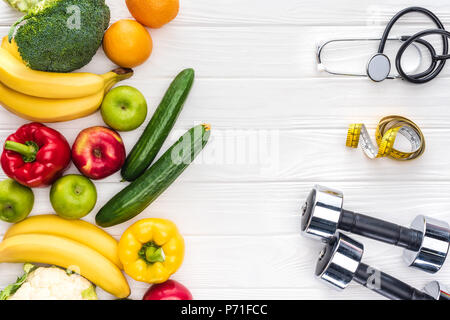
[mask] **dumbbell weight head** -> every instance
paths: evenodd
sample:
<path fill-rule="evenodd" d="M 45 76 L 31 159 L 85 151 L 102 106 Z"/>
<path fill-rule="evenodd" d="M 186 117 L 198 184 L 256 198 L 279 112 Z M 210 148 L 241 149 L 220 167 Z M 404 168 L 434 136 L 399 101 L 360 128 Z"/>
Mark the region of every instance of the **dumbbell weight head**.
<path fill-rule="evenodd" d="M 335 288 L 341 290 L 346 288 L 353 279 L 356 271 L 361 261 L 364 252 L 364 248 L 362 244 L 346 236 L 339 232 L 337 232 L 335 236 L 327 243 L 321 252 L 316 266 L 315 275 L 320 279 Z"/>
<path fill-rule="evenodd" d="M 301 227 L 303 233 L 307 236 L 323 240 L 327 240 L 333 237 L 337 230 L 343 204 L 343 195 L 340 191 L 317 185 L 316 184 L 309 194 L 302 208 Z"/>
<path fill-rule="evenodd" d="M 315 274 L 319 279 L 325 282 L 333 287 L 341 290 L 346 288 L 350 282 L 354 281 L 359 284 L 369 289 L 390 299 L 401 300 L 435 300 L 437 295 L 435 288 L 432 295 L 427 292 L 420 291 L 401 281 L 381 271 L 361 262 L 364 252 L 364 245 L 339 232 L 325 244 L 325 246 L 319 256 L 316 267 Z"/>
<path fill-rule="evenodd" d="M 414 219 L 411 225 L 411 228 L 421 232 L 423 237 L 420 249 L 416 251 L 405 250 L 403 255 L 404 259 L 409 266 L 413 267 L 433 273 L 439 271 L 445 262 L 449 250 L 450 238 L 449 223 L 420 215 Z"/>

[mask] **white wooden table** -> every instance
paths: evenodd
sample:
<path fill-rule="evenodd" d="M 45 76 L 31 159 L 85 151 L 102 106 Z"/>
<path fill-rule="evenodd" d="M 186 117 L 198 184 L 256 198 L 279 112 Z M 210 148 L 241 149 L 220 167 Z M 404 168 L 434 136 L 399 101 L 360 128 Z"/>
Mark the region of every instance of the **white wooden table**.
<path fill-rule="evenodd" d="M 334 37 L 378 37 L 393 14 L 406 6 L 422 4 L 433 11 L 450 26 L 450 7 L 445 0 L 422 1 L 358 0 L 181 0 L 180 14 L 174 22 L 158 30 L 149 30 L 155 43 L 151 59 L 143 66 L 136 68 L 135 77 L 125 82 L 140 89 L 147 96 L 151 115 L 173 77 L 184 67 L 193 67 L 196 71 L 196 81 L 170 142 L 194 124 L 207 122 L 212 124 L 212 139 L 202 155 L 159 199 L 136 219 L 107 230 L 117 238 L 133 222 L 145 217 L 162 217 L 175 221 L 186 239 L 187 249 L 184 264 L 174 277 L 190 288 L 196 299 L 381 299 L 377 295 L 355 284 L 339 294 L 314 278 L 313 273 L 321 243 L 300 236 L 299 207 L 314 183 L 318 183 L 344 190 L 347 208 L 406 225 L 419 213 L 450 220 L 450 156 L 448 145 L 450 138 L 450 66 L 438 78 L 427 84 L 418 86 L 399 81 L 388 81 L 376 84 L 364 78 L 333 77 L 317 72 L 314 53 L 317 42 Z M 372 132 L 380 117 L 399 113 L 413 120 L 422 128 L 427 140 L 427 150 L 420 159 L 405 164 L 387 159 L 369 160 L 360 151 L 344 148 L 348 123 L 365 122 Z M 450 263 L 434 276 L 408 268 L 403 263 L 400 249 L 364 239 L 366 250 L 364 261 L 419 288 L 434 279 L 450 283 Z M 49 125 L 65 134 L 71 144 L 81 128 L 103 124 L 99 113 L 84 119 Z M 96 183 L 99 193 L 97 208 L 85 219 L 94 222 L 95 211 L 124 186 L 118 174 Z M 393 29 L 393 34 L 409 34 L 432 26 L 426 19 L 413 14 Z M 0 108 L 0 141 L 27 122 Z M 21 272 L 21 265 L 0 264 L 0 288 L 12 282 Z M 343 51 L 341 57 L 356 58 L 354 65 L 363 69 L 367 56 L 376 49 L 374 44 L 367 48 Z M 47 189 L 35 190 L 36 200 L 33 215 L 52 212 Z M 85 70 L 102 73 L 114 67 L 101 50 Z M 0 34 L 5 35 L 17 15 L 1 2 L 0 7 Z M 131 17 L 123 0 L 109 0 L 113 21 Z M 149 285 L 130 281 L 133 299 L 140 299 Z M 143 127 L 123 135 L 128 152 L 142 131 Z M 0 235 L 8 228 L 8 224 L 0 222 Z M 73 165 L 68 172 L 77 172 Z"/>

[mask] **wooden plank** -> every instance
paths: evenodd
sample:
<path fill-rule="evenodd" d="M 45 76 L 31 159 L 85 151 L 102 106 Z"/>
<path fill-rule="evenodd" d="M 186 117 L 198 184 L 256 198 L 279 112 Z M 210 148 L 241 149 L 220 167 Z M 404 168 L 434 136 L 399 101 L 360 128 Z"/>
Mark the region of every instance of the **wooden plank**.
<path fill-rule="evenodd" d="M 316 260 L 322 246 L 320 242 L 299 236 L 254 237 L 186 237 L 186 254 L 184 264 L 174 277 L 190 288 L 217 289 L 268 289 L 275 288 L 279 290 L 288 289 L 320 289 L 322 297 L 336 293 L 320 282 L 313 276 Z M 365 263 L 391 274 L 416 287 L 420 288 L 428 282 L 436 279 L 436 275 L 431 275 L 404 267 L 400 269 L 403 264 L 400 249 L 366 240 L 364 242 L 366 250 L 364 259 Z M 20 265 L 10 264 L 0 264 L 0 286 L 7 284 L 20 273 Z M 149 285 L 130 280 L 130 284 L 133 288 L 136 295 L 140 295 Z M 438 279 L 444 283 L 450 282 L 450 270 L 446 268 L 439 273 Z M 346 290 L 353 291 L 355 284 Z M 139 292 L 135 290 L 141 288 Z M 366 297 L 371 295 L 366 293 Z"/>
<path fill-rule="evenodd" d="M 314 184 L 308 182 L 260 183 L 186 183 L 176 182 L 147 209 L 137 217 L 125 223 L 108 229 L 108 232 L 118 239 L 126 228 L 141 218 L 162 217 L 174 221 L 180 228 L 183 234 L 188 236 L 203 235 L 229 236 L 234 235 L 291 235 L 300 233 L 300 207 Z M 414 182 L 403 185 L 391 182 L 377 184 L 361 182 L 343 182 L 327 181 L 320 184 L 343 190 L 345 198 L 345 207 L 350 210 L 361 212 L 402 225 L 408 226 L 416 215 L 425 214 L 439 219 L 448 220 L 446 210 L 450 205 L 450 182 Z M 95 224 L 95 214 L 102 205 L 121 189 L 121 184 L 96 182 L 99 193 L 97 207 L 84 219 Z M 49 213 L 53 212 L 48 196 L 49 189 L 34 189 L 35 203 L 32 215 Z M 0 221 L 0 233 L 5 232 L 10 225 Z"/>
<path fill-rule="evenodd" d="M 364 122 L 372 126 L 385 115 L 394 114 L 404 115 L 415 121 L 423 128 L 438 129 L 447 129 L 450 125 L 446 91 L 450 83 L 450 79 L 437 79 L 431 84 L 420 86 L 405 86 L 401 83 L 386 82 L 379 85 L 353 78 L 337 80 L 330 79 L 304 79 L 300 80 L 290 79 L 197 79 L 177 124 L 178 128 L 187 128 L 197 123 L 207 122 L 212 124 L 213 128 L 222 130 L 233 129 L 284 129 L 344 128 L 351 122 Z M 135 86 L 146 96 L 149 109 L 147 121 L 157 107 L 172 79 L 151 79 L 148 83 L 143 80 L 132 79 L 119 84 Z M 69 128 L 79 129 L 103 123 L 100 113 L 74 121 L 51 124 L 52 127 L 58 130 Z M 0 107 L 0 130 L 14 130 L 16 126 L 27 122 Z M 124 136 L 141 133 L 146 123 L 135 131 Z M 418 89 L 420 90 L 420 96 L 411 94 Z"/>
<path fill-rule="evenodd" d="M 178 128 L 187 128 L 197 123 L 207 122 L 212 124 L 214 130 L 243 129 L 320 129 L 344 129 L 349 123 L 364 122 L 373 127 L 379 119 L 390 114 L 398 114 L 403 115 L 417 122 L 422 128 L 443 129 L 450 127 L 450 117 L 448 105 L 447 89 L 450 85 L 450 79 L 437 79 L 432 83 L 419 86 L 406 85 L 400 81 L 391 82 L 387 81 L 381 84 L 375 84 L 370 81 L 351 78 L 338 80 L 330 78 L 320 79 L 197 79 L 177 124 Z M 148 102 L 149 110 L 148 121 L 161 100 L 172 79 L 157 79 L 151 78 L 147 81 L 137 78 L 142 77 L 139 72 L 136 77 L 119 84 L 135 86 L 144 94 Z M 52 127 L 58 130 L 70 128 L 77 129 L 103 124 L 100 113 L 74 121 L 51 124 Z M 14 131 L 19 124 L 28 122 L 0 108 L 0 130 Z M 145 124 L 137 130 L 123 135 L 133 137 L 142 132 Z M 415 90 L 420 90 L 420 95 L 413 94 Z"/>
<path fill-rule="evenodd" d="M 144 65 L 137 67 L 134 79 L 144 81 L 160 77 L 173 78 L 176 73 L 186 67 L 193 67 L 197 73 L 197 78 L 229 78 L 233 79 L 250 78 L 323 78 L 341 81 L 341 77 L 333 76 L 318 71 L 315 53 L 317 45 L 326 40 L 335 38 L 370 37 L 379 37 L 385 28 L 377 26 L 367 26 L 356 29 L 352 27 L 309 27 L 295 26 L 265 27 L 238 26 L 230 28 L 216 27 L 190 27 L 168 26 L 161 29 L 150 31 L 154 41 L 154 49 L 151 57 Z M 323 55 L 324 63 L 333 70 L 361 73 L 365 72 L 367 61 L 377 50 L 377 42 L 360 42 L 329 45 Z M 100 48 L 94 60 L 80 71 L 103 73 L 115 67 Z M 409 85 L 400 81 L 386 81 L 382 84 L 375 84 L 365 78 L 357 80 L 382 88 L 389 85 L 398 88 L 417 88 L 417 85 Z M 429 26 L 403 26 L 393 30 L 395 35 L 412 34 Z M 416 65 L 418 58 L 417 54 L 413 49 L 405 56 L 405 68 Z M 392 42 L 387 46 L 386 53 L 393 61 L 401 42 Z M 449 68 L 444 68 L 439 77 L 450 76 Z M 9 27 L 0 27 L 0 35 L 7 35 Z M 428 55 L 424 53 L 424 66 L 429 67 Z M 439 42 L 433 38 L 431 40 L 439 51 Z"/>
<path fill-rule="evenodd" d="M 450 158 L 446 155 L 444 146 L 450 139 L 450 130 L 423 129 L 427 143 L 427 150 L 423 156 L 413 161 L 406 162 L 396 161 L 387 158 L 372 160 L 368 159 L 360 149 L 345 148 L 346 124 L 342 123 L 341 129 L 279 130 L 214 130 L 207 146 L 180 178 L 180 181 L 210 182 L 249 181 L 307 181 L 312 182 L 331 181 L 366 181 L 375 182 L 398 181 L 409 183 L 413 181 L 446 181 L 450 179 L 450 173 L 447 169 L 450 165 Z M 128 151 L 137 139 L 139 132 L 122 135 Z M 185 130 L 178 128 L 172 132 L 163 149 L 167 149 Z M 64 129 L 60 132 L 73 142 L 79 129 Z M 118 173 L 104 180 L 118 183 L 121 179 Z M 4 141 L 11 130 L 0 130 L 0 141 Z M 372 130 L 375 122 L 367 122 Z M 6 177 L 2 172 L 0 178 Z M 73 166 L 71 172 L 76 172 Z"/>
<path fill-rule="evenodd" d="M 354 26 L 375 25 L 385 25 L 390 18 L 398 11 L 411 5 L 410 0 L 399 0 L 394 4 L 388 0 L 373 1 L 369 0 L 346 0 L 339 3 L 322 0 L 305 0 L 300 3 L 296 0 L 283 0 L 275 2 L 268 0 L 248 0 L 244 1 L 234 0 L 225 0 L 215 1 L 213 7 L 209 0 L 186 0 L 181 2 L 180 15 L 171 23 L 179 26 L 200 25 L 217 25 L 224 26 L 247 25 L 350 25 Z M 106 0 L 110 7 L 113 21 L 124 18 L 132 18 L 124 2 L 115 0 Z M 447 25 L 450 21 L 450 10 L 444 1 L 435 1 L 425 4 L 427 8 L 437 13 L 440 19 Z M 20 15 L 15 12 L 4 3 L 0 2 L 0 24 L 11 25 Z M 416 13 L 411 16 L 407 18 L 408 23 L 422 23 L 429 21 Z"/>

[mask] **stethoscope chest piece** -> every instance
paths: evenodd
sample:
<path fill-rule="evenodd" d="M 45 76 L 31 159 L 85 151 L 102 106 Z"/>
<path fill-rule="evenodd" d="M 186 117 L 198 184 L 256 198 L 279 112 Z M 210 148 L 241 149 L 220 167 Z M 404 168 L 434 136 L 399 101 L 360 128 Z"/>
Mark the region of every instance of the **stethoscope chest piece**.
<path fill-rule="evenodd" d="M 376 82 L 380 82 L 388 78 L 391 70 L 391 64 L 389 58 L 385 54 L 381 53 L 377 53 L 372 56 L 368 62 L 366 71 L 369 78 Z"/>

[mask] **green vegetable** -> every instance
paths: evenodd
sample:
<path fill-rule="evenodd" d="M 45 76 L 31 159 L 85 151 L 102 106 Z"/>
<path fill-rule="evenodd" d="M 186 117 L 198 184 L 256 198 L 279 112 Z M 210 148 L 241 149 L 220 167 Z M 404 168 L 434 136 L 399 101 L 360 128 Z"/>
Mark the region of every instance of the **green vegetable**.
<path fill-rule="evenodd" d="M 109 24 L 110 18 L 110 11 L 104 0 L 43 0 L 28 13 L 11 27 L 10 34 L 10 42 L 13 36 L 18 46 L 20 55 L 30 68 L 36 70 L 56 72 L 69 72 L 80 68 L 89 63 L 101 44 L 103 35 Z M 15 35 L 16 26 L 24 22 L 17 30 Z"/>
<path fill-rule="evenodd" d="M 147 242 L 149 243 L 144 244 L 138 253 L 139 257 L 145 261 L 149 262 L 147 263 L 164 262 L 165 260 L 164 253 L 161 247 L 157 246 L 156 244 L 152 242 Z"/>
<path fill-rule="evenodd" d="M 96 217 L 96 223 L 102 227 L 108 227 L 116 225 L 131 219 L 140 213 L 164 192 L 189 165 L 201 151 L 208 141 L 210 134 L 210 127 L 207 125 L 200 125 L 191 129 L 187 132 L 161 156 L 161 158 L 137 179 L 121 191 L 100 209 Z"/>
<path fill-rule="evenodd" d="M 175 78 L 171 84 L 149 123 L 138 141 L 128 156 L 122 169 L 121 173 L 124 180 L 133 181 L 139 177 L 148 167 L 154 160 L 174 125 L 181 111 L 193 84 L 195 74 L 193 69 L 185 69 Z"/>
<path fill-rule="evenodd" d="M 83 291 L 82 292 L 81 294 L 83 299 L 86 300 L 98 300 L 97 294 L 96 293 L 95 288 L 92 284 L 91 286 Z"/>
<path fill-rule="evenodd" d="M 10 6 L 22 12 L 26 13 L 30 11 L 35 5 L 44 0 L 5 0 Z"/>
<path fill-rule="evenodd" d="M 0 293 L 0 300 L 6 300 L 16 292 L 22 285 L 27 279 L 28 275 L 37 268 L 33 265 L 29 263 L 25 263 L 27 264 L 24 264 L 23 269 L 25 273 L 20 277 L 18 277 L 15 283 L 8 286 Z"/>
<path fill-rule="evenodd" d="M 67 275 L 69 275 L 69 276 L 73 274 L 76 274 L 73 270 L 69 269 L 67 269 L 65 270 Z"/>

